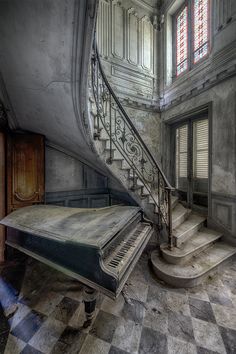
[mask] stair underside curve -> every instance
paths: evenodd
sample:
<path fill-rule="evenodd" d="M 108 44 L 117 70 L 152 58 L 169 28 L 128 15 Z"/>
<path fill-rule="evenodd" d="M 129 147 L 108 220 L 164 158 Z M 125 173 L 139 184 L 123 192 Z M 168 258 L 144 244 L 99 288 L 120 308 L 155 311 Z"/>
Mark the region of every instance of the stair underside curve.
<path fill-rule="evenodd" d="M 236 252 L 236 248 L 223 242 L 218 242 L 208 249 L 202 252 L 197 256 L 192 258 L 188 264 L 181 265 L 171 264 L 167 262 L 162 258 L 160 256 L 158 251 L 154 251 L 151 256 L 151 260 L 154 271 L 158 278 L 175 287 L 193 287 L 198 285 L 202 283 L 207 277 L 210 273 L 217 272 L 220 266 L 232 258 L 232 257 Z"/>

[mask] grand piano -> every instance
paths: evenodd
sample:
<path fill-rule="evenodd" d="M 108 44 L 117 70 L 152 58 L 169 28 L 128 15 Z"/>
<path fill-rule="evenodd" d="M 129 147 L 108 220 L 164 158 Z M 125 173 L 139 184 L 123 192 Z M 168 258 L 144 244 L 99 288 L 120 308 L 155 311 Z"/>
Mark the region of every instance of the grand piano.
<path fill-rule="evenodd" d="M 153 225 L 145 219 L 142 211 L 139 207 L 129 206 L 117 206 L 95 209 L 72 208 L 49 205 L 33 205 L 16 210 L 1 220 L 1 224 L 8 226 L 6 244 L 15 248 L 38 260 L 47 264 L 82 282 L 86 286 L 84 293 L 85 311 L 90 324 L 95 307 L 97 290 L 114 299 L 118 296 L 153 232 Z"/>

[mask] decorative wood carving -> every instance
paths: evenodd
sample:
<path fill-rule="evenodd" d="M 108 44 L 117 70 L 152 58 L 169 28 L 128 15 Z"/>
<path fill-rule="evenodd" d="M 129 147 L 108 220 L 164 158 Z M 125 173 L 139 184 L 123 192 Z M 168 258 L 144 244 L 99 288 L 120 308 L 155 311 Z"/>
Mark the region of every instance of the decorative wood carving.
<path fill-rule="evenodd" d="M 8 213 L 18 208 L 25 206 L 43 202 L 44 196 L 44 136 L 33 134 L 14 134 L 8 137 L 8 153 L 7 151 L 8 159 L 7 163 L 8 175 L 8 186 L 7 209 Z"/>

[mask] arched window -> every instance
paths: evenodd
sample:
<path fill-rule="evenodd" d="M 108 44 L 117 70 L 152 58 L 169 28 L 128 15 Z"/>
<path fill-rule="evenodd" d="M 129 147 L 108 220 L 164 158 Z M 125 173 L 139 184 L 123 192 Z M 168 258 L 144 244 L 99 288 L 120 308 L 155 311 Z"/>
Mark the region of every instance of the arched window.
<path fill-rule="evenodd" d="M 209 52 L 209 0 L 187 0 L 181 7 L 174 16 L 174 31 L 173 38 L 175 38 L 174 44 L 175 46 L 174 51 L 175 55 L 174 59 L 175 75 L 177 77 L 191 68 L 201 60 L 207 56 Z"/>

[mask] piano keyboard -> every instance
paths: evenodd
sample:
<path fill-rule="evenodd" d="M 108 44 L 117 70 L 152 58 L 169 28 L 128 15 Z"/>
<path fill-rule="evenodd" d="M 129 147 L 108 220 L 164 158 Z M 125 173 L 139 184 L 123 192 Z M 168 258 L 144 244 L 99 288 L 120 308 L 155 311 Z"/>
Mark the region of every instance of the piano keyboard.
<path fill-rule="evenodd" d="M 111 272 L 115 273 L 120 277 L 127 267 L 132 261 L 139 249 L 139 245 L 141 245 L 143 240 L 151 228 L 150 224 L 139 223 L 126 238 L 126 239 L 121 241 L 120 243 L 113 252 L 109 254 L 109 255 L 104 261 L 105 267 L 111 271 Z"/>

